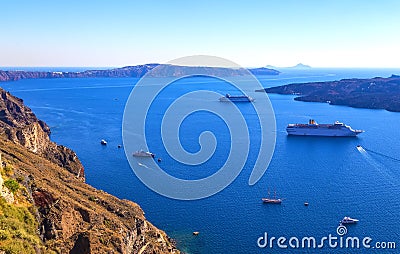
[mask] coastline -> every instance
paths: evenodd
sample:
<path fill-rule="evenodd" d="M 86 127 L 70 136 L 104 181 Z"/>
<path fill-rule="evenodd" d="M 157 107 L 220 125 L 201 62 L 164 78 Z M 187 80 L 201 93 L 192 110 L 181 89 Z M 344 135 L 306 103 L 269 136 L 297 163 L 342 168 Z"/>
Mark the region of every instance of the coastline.
<path fill-rule="evenodd" d="M 26 251 L 37 248 L 43 248 L 48 251 L 76 253 L 104 253 L 108 252 L 131 253 L 181 253 L 176 248 L 173 240 L 167 236 L 165 232 L 155 227 L 145 218 L 143 210 L 134 202 L 120 199 L 85 183 L 84 169 L 76 154 L 72 150 L 51 141 L 49 137 L 50 129 L 44 122 L 36 118 L 35 114 L 29 108 L 24 105 L 22 100 L 1 89 L 0 103 L 1 114 L 0 123 L 1 131 L 0 140 L 1 168 L 7 171 L 1 172 L 8 181 L 12 181 L 16 187 L 11 199 L 8 191 L 2 192 L 2 196 L 7 199 L 7 207 L 26 207 L 34 217 L 36 221 L 32 222 L 37 228 L 37 240 L 28 242 L 25 238 L 14 237 L 14 244 L 1 240 L 0 249 L 5 248 L 17 251 L 20 242 L 28 246 Z"/>
<path fill-rule="evenodd" d="M 295 83 L 279 86 L 267 88 L 260 90 L 256 90 L 256 92 L 263 92 L 297 96 L 293 100 L 308 102 L 318 102 L 327 103 L 333 105 L 342 105 L 356 108 L 377 109 L 383 109 L 394 112 L 400 112 L 400 76 L 393 74 L 391 77 L 385 78 L 378 77 L 369 79 L 358 79 L 354 78 L 350 79 L 343 79 L 334 81 Z"/>

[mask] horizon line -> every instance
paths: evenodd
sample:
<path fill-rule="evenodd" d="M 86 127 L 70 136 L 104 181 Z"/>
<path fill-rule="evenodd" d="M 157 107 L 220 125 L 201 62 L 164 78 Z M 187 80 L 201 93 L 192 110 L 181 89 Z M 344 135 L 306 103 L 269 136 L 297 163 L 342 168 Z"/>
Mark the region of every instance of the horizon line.
<path fill-rule="evenodd" d="M 377 67 L 364 66 L 366 67 L 358 66 L 312 66 L 306 65 L 309 67 L 296 67 L 296 65 L 283 67 L 268 65 L 262 66 L 243 66 L 242 68 L 250 69 L 253 68 L 257 68 L 280 69 L 299 69 L 303 70 L 314 69 L 400 69 L 400 66 L 396 67 L 381 67 L 375 66 Z M 42 65 L 38 66 L 9 66 L 1 65 L 0 68 L 89 68 L 91 69 L 94 68 L 99 68 L 97 69 L 103 68 L 107 69 L 120 68 L 137 66 L 155 64 L 163 65 L 159 63 L 145 63 L 143 64 L 126 65 L 114 66 L 46 66 Z M 216 67 L 214 66 L 195 66 L 198 67 Z M 195 67 L 193 66 L 186 66 L 188 67 Z M 185 66 L 187 65 L 180 65 Z"/>

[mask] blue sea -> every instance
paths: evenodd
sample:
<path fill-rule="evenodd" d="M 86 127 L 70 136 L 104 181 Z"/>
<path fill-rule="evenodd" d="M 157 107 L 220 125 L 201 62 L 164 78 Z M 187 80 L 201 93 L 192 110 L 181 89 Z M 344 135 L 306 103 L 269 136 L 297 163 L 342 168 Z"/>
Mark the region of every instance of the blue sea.
<path fill-rule="evenodd" d="M 276 144 L 274 154 L 266 172 L 259 182 L 252 186 L 247 184 L 257 153 L 259 125 L 253 108 L 247 103 L 237 105 L 249 126 L 251 145 L 246 165 L 235 181 L 222 191 L 208 198 L 191 201 L 180 201 L 164 197 L 147 188 L 136 176 L 129 165 L 123 148 L 117 148 L 122 142 L 122 119 L 125 105 L 129 95 L 138 80 L 134 78 L 90 78 L 84 79 L 40 79 L 1 83 L 2 88 L 23 99 L 38 117 L 48 123 L 52 130 L 51 139 L 75 150 L 84 165 L 87 183 L 121 198 L 132 200 L 143 208 L 146 218 L 176 240 L 179 249 L 186 253 L 355 253 L 379 252 L 376 248 L 370 249 L 318 248 L 282 249 L 276 246 L 260 248 L 256 241 L 266 232 L 269 237 L 299 237 L 312 236 L 319 239 L 330 234 L 336 236 L 339 222 L 345 215 L 360 219 L 358 225 L 347 226 L 347 236 L 372 238 L 372 244 L 378 241 L 397 242 L 397 250 L 378 250 L 385 253 L 397 253 L 400 246 L 400 162 L 394 158 L 400 159 L 400 114 L 383 110 L 360 109 L 326 104 L 294 101 L 292 95 L 269 95 L 276 118 Z M 215 154 L 208 163 L 201 164 L 192 169 L 173 160 L 163 148 L 158 125 L 168 104 L 183 93 L 198 90 L 211 90 L 224 94 L 237 92 L 230 85 L 215 79 L 203 77 L 195 77 L 177 82 L 160 94 L 160 100 L 152 105 L 149 115 L 151 133 L 147 136 L 150 150 L 164 159 L 160 164 L 169 174 L 185 179 L 199 179 L 215 173 L 222 165 L 229 151 L 230 143 L 229 129 L 217 115 L 201 112 L 191 115 L 181 124 L 180 139 L 186 151 L 195 152 L 199 150 L 198 136 L 205 130 L 212 131 L 219 142 Z M 285 69 L 279 76 L 257 76 L 264 88 L 298 82 L 338 80 L 344 78 L 370 78 L 378 76 L 384 77 L 400 73 L 399 69 L 314 69 L 304 70 Z M 354 138 L 288 137 L 285 130 L 287 124 L 307 122 L 311 117 L 321 123 L 329 123 L 339 120 L 357 129 L 362 129 L 366 132 Z M 268 188 L 284 199 L 282 205 L 266 205 L 261 202 L 261 198 L 267 196 Z M 99 144 L 101 138 L 108 141 L 107 147 Z M 357 145 L 364 147 L 367 151 L 359 152 Z M 192 231 L 200 231 L 199 235 L 193 236 Z M 304 202 L 309 202 L 309 207 L 304 206 Z"/>

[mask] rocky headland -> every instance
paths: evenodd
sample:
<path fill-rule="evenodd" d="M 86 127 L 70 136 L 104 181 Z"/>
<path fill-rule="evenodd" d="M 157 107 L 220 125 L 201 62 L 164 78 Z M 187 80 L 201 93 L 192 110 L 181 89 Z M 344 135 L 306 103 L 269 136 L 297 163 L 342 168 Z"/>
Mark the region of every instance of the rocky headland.
<path fill-rule="evenodd" d="M 391 77 L 385 78 L 379 77 L 368 79 L 344 79 L 336 81 L 301 83 L 297 83 L 274 87 L 264 89 L 259 91 L 270 93 L 297 95 L 299 95 L 294 99 L 298 101 L 315 102 L 320 102 L 329 103 L 333 105 L 343 105 L 357 108 L 380 109 L 385 109 L 389 111 L 400 112 L 400 76 L 396 75 L 392 75 Z"/>
<path fill-rule="evenodd" d="M 50 129 L 43 121 L 39 120 L 29 108 L 24 105 L 22 101 L 0 88 L 0 195 L 0 253 L 179 253 L 172 241 L 163 231 L 157 228 L 147 221 L 141 208 L 136 204 L 127 200 L 121 200 L 100 190 L 94 188 L 84 182 L 84 169 L 75 153 L 66 147 L 58 145 L 51 141 L 49 137 Z"/>

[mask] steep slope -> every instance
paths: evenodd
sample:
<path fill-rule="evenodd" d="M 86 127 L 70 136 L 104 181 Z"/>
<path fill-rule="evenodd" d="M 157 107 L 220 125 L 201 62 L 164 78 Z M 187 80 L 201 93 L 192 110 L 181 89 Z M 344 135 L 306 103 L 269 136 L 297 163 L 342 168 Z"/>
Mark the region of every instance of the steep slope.
<path fill-rule="evenodd" d="M 48 135 L 50 131 L 47 125 L 37 119 L 30 109 L 23 105 L 21 100 L 0 89 L 1 96 L 0 101 L 0 150 L 3 168 L 12 168 L 8 172 L 9 178 L 17 181 L 21 188 L 15 192 L 15 201 L 10 204 L 17 207 L 25 205 L 36 217 L 41 243 L 31 241 L 38 253 L 43 252 L 54 251 L 58 253 L 180 253 L 164 232 L 158 229 L 145 219 L 143 211 L 137 204 L 127 200 L 121 200 L 111 195 L 96 189 L 84 183 L 83 169 L 74 152 L 69 149 L 51 142 Z M 2 247 L 2 241 L 0 236 L 0 251 Z M 46 246 L 46 251 L 39 246 Z"/>

